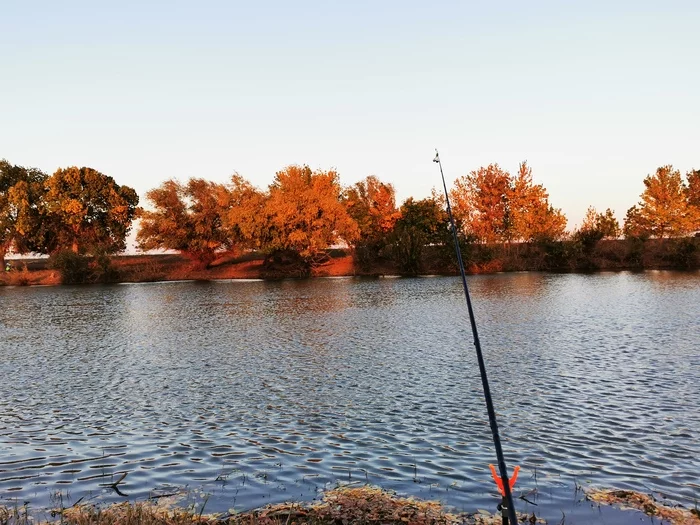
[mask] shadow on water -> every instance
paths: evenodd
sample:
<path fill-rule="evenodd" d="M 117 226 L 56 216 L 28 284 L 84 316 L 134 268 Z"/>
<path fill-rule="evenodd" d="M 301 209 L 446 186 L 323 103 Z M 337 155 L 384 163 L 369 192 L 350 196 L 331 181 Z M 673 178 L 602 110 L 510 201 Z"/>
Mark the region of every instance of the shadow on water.
<path fill-rule="evenodd" d="M 208 510 L 244 509 L 292 499 L 309 499 L 338 482 L 367 482 L 424 498 L 436 498 L 459 510 L 494 509 L 497 501 L 487 467 L 494 459 L 459 278 L 423 279 L 327 279 L 274 282 L 215 282 L 0 290 L 0 376 L 9 380 L 0 381 L 0 495 L 46 506 L 57 489 L 73 499 L 95 496 L 104 501 L 122 501 L 111 485 L 126 473 L 118 489 L 134 500 L 184 487 L 210 495 Z M 585 501 L 577 486 L 604 485 L 670 495 L 687 506 L 698 499 L 700 404 L 697 306 L 700 302 L 700 280 L 696 274 L 652 272 L 584 275 L 523 273 L 469 278 L 509 463 L 523 466 L 518 486 L 519 508 L 558 523 L 563 515 L 580 523 L 622 519 L 614 509 L 600 509 Z"/>

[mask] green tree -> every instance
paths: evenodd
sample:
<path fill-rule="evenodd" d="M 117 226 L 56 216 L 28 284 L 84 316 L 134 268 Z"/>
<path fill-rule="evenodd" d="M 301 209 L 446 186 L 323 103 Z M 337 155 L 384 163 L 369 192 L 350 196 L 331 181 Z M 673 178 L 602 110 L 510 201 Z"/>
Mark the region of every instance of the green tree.
<path fill-rule="evenodd" d="M 269 187 L 269 195 L 266 201 L 265 212 L 269 230 L 269 237 L 265 244 L 270 252 L 283 251 L 294 252 L 311 266 L 322 259 L 328 247 L 339 242 L 353 243 L 358 235 L 358 227 L 341 201 L 341 188 L 336 171 L 313 171 L 307 166 L 292 165 L 276 173 L 273 183 Z"/>
<path fill-rule="evenodd" d="M 657 169 L 655 174 L 647 176 L 644 180 L 645 189 L 641 195 L 641 201 L 628 210 L 624 228 L 625 235 L 629 237 L 670 237 L 683 236 L 693 230 L 693 212 L 689 204 L 687 196 L 688 189 L 678 170 L 674 170 L 670 164 Z"/>
<path fill-rule="evenodd" d="M 393 230 L 394 225 L 400 214 L 396 208 L 394 187 L 390 184 L 383 183 L 375 176 L 369 176 L 344 190 L 343 199 L 349 214 L 358 225 L 359 235 L 355 245 L 355 256 L 360 265 L 367 267 L 378 258 L 380 252 L 388 243 L 387 235 Z"/>
<path fill-rule="evenodd" d="M 137 235 L 138 247 L 143 250 L 162 249 L 177 250 L 207 268 L 215 258 L 217 250 L 230 247 L 228 235 L 223 226 L 223 219 L 230 204 L 230 195 L 226 186 L 199 178 L 191 178 L 185 185 L 175 180 L 165 181 L 160 187 L 147 191 L 146 198 L 153 209 L 140 211 L 141 224 Z"/>
<path fill-rule="evenodd" d="M 44 185 L 47 178 L 46 174 L 37 169 L 12 165 L 4 159 L 0 161 L 0 266 L 4 267 L 4 260 L 6 253 L 12 248 L 15 252 L 24 253 L 31 251 L 42 251 L 40 232 L 41 228 L 41 210 L 45 190 Z"/>
<path fill-rule="evenodd" d="M 400 218 L 396 221 L 392 235 L 394 254 L 396 261 L 403 272 L 410 275 L 418 275 L 422 268 L 422 257 L 425 246 L 431 244 L 443 245 L 451 238 L 449 218 L 438 199 L 433 196 L 419 201 L 409 198 L 403 203 L 400 209 Z"/>
<path fill-rule="evenodd" d="M 51 252 L 70 248 L 74 253 L 117 252 L 126 248 L 125 242 L 138 206 L 138 196 L 133 188 L 118 185 L 113 178 L 88 167 L 71 167 L 57 170 L 47 181 L 47 191 L 45 199 L 44 219 L 46 227 L 44 243 Z"/>

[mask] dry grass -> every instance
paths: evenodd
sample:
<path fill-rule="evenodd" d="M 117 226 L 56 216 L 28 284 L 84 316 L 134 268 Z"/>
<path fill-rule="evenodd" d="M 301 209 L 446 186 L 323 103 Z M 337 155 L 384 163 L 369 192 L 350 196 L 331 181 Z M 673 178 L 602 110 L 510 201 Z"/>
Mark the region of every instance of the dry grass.
<path fill-rule="evenodd" d="M 501 516 L 456 514 L 446 512 L 439 502 L 400 497 L 378 488 L 366 486 L 340 488 L 326 492 L 321 501 L 307 504 L 289 503 L 273 505 L 243 513 L 220 515 L 207 515 L 192 510 L 173 507 L 175 500 L 152 502 L 115 504 L 104 507 L 89 505 L 74 506 L 66 509 L 59 509 L 54 512 L 54 523 L 65 525 L 237 525 L 333 525 L 360 524 L 413 525 L 454 525 L 459 524 L 482 525 L 500 525 Z M 0 507 L 0 525 L 33 525 L 37 523 L 27 516 L 26 508 L 12 509 Z M 520 516 L 523 522 L 527 520 L 527 516 Z"/>
<path fill-rule="evenodd" d="M 286 504 L 274 506 L 246 515 L 240 516 L 236 523 L 258 523 L 263 524 L 294 523 L 317 524 L 358 523 L 413 524 L 417 525 L 466 523 L 466 517 L 447 513 L 438 502 L 417 500 L 413 498 L 403 498 L 374 487 L 341 488 L 327 492 L 322 501 L 305 507 L 294 504 Z"/>
<path fill-rule="evenodd" d="M 668 521 L 674 525 L 700 525 L 700 511 L 696 508 L 690 510 L 680 507 L 673 507 L 662 504 L 657 501 L 650 496 L 637 492 L 625 490 L 591 489 L 586 492 L 587 498 L 599 504 L 614 505 L 624 509 L 631 509 L 641 511 L 648 515 L 664 520 Z"/>
<path fill-rule="evenodd" d="M 51 270 L 29 270 L 25 264 L 21 269 L 16 269 L 9 272 L 2 271 L 0 275 L 0 285 L 13 286 L 58 285 L 61 281 L 59 272 Z"/>

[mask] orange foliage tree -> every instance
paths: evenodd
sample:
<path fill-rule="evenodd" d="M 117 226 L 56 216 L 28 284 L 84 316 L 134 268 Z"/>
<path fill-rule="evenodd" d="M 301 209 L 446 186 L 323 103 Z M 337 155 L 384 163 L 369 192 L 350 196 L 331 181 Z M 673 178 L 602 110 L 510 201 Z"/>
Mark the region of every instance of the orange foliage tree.
<path fill-rule="evenodd" d="M 324 258 L 326 248 L 340 242 L 351 244 L 359 237 L 359 230 L 357 224 L 348 213 L 346 206 L 341 201 L 341 189 L 336 171 L 313 171 L 307 166 L 292 165 L 276 173 L 275 177 L 269 189 L 265 207 L 265 219 L 269 232 L 263 246 L 270 252 L 294 252 L 307 264 L 313 264 Z"/>
<path fill-rule="evenodd" d="M 0 268 L 4 269 L 5 262 L 4 258 L 7 251 L 12 248 L 15 252 L 24 253 L 30 251 L 42 251 L 42 228 L 41 213 L 44 200 L 47 175 L 37 169 L 12 165 L 4 159 L 0 161 Z"/>
<path fill-rule="evenodd" d="M 686 174 L 687 182 L 688 182 L 686 191 L 688 204 L 692 218 L 692 229 L 696 231 L 700 230 L 700 170 L 691 170 Z"/>
<path fill-rule="evenodd" d="M 519 241 L 531 241 L 543 239 L 559 239 L 564 235 L 567 222 L 566 218 L 560 209 L 554 208 L 549 202 L 549 196 L 543 185 L 533 183 L 532 176 L 532 169 L 523 161 L 519 166 L 518 174 L 511 179 L 508 201 L 509 218 L 508 239 Z"/>
<path fill-rule="evenodd" d="M 223 216 L 223 225 L 227 232 L 227 236 L 233 244 L 250 249 L 263 249 L 272 242 L 271 231 L 269 227 L 268 206 L 268 194 L 254 186 L 248 181 L 238 174 L 234 174 L 228 187 L 228 201 Z"/>
<path fill-rule="evenodd" d="M 139 198 L 135 190 L 127 186 L 119 186 L 113 178 L 89 167 L 71 167 L 57 170 L 46 182 L 46 190 L 42 221 L 46 234 L 45 245 L 46 251 L 53 252 L 60 250 L 69 249 L 76 253 L 95 253 L 101 251 L 112 253 L 124 250 L 126 246 L 126 238 L 130 230 L 132 221 L 136 215 Z"/>
<path fill-rule="evenodd" d="M 559 238 L 565 233 L 566 219 L 559 209 L 553 208 L 549 203 L 548 194 L 541 184 L 534 184 L 532 180 L 532 171 L 524 161 L 520 166 L 518 174 L 514 177 L 495 164 L 480 168 L 456 180 L 451 194 L 456 216 L 461 222 L 467 236 L 485 243 L 512 241 L 529 241 L 546 238 L 553 239 Z"/>
<path fill-rule="evenodd" d="M 350 216 L 358 224 L 358 236 L 354 246 L 356 259 L 362 266 L 367 266 L 373 262 L 387 243 L 387 236 L 393 229 L 395 223 L 400 216 L 395 204 L 395 191 L 393 186 L 382 182 L 375 176 L 369 176 L 344 190 L 343 195 L 343 200 Z"/>
<path fill-rule="evenodd" d="M 455 216 L 461 221 L 468 236 L 473 237 L 482 242 L 489 243 L 499 242 L 507 238 L 509 227 L 508 200 L 510 189 L 510 175 L 496 164 L 490 164 L 457 179 L 451 192 L 451 199 L 453 203 Z"/>
<path fill-rule="evenodd" d="M 168 180 L 159 187 L 146 192 L 146 197 L 153 209 L 140 211 L 141 224 L 137 237 L 139 248 L 143 250 L 160 249 L 177 250 L 206 267 L 214 260 L 216 251 L 229 246 L 229 239 L 223 226 L 222 216 L 229 203 L 228 189 L 223 185 L 198 178 L 191 178 L 186 185 L 174 180 Z"/>
<path fill-rule="evenodd" d="M 654 175 L 648 175 L 644 180 L 644 189 L 639 203 L 628 210 L 623 231 L 627 237 L 674 237 L 686 235 L 693 230 L 696 223 L 695 212 L 689 198 L 689 190 L 681 176 L 680 171 L 674 170 L 670 164 L 657 169 Z"/>

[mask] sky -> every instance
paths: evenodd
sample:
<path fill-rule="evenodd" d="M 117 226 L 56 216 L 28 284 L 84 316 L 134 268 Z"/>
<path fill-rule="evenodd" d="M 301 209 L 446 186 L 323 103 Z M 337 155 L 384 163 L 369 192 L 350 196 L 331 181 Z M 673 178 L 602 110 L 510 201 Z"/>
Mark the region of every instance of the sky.
<path fill-rule="evenodd" d="M 684 173 L 700 164 L 700 1 L 475 2 L 467 1 L 293 1 L 101 2 L 0 0 L 0 158 L 51 173 L 61 166 L 90 166 L 137 190 L 141 197 L 166 179 L 200 177 L 225 183 L 235 171 L 260 187 L 267 187 L 277 171 L 290 164 L 308 164 L 313 168 L 338 170 L 342 184 L 352 184 L 371 174 L 395 186 L 399 203 L 409 196 L 423 198 L 440 185 L 439 172 L 431 161 L 438 147 L 448 182 L 494 162 L 513 173 L 524 159 L 533 169 L 534 180 L 548 189 L 551 203 L 565 212 L 571 228 L 580 223 L 588 206 L 613 209 L 620 221 L 642 192 L 644 176 L 669 163 Z"/>

